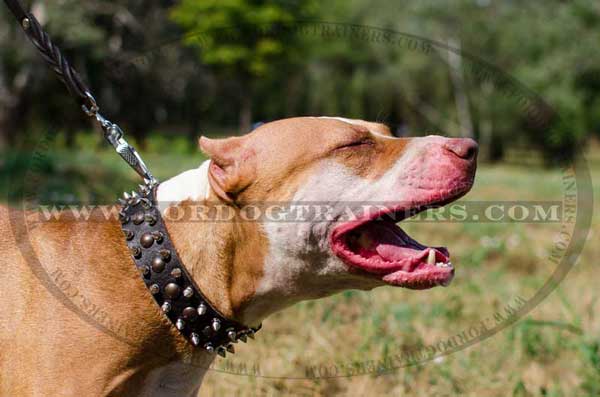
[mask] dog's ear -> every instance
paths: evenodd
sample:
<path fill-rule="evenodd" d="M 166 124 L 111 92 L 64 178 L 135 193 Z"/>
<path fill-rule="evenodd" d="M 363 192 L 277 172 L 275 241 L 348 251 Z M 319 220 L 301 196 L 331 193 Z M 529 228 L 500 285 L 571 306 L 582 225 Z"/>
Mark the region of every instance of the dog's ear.
<path fill-rule="evenodd" d="M 245 147 L 245 137 L 235 137 L 223 139 L 210 139 L 202 136 L 199 140 L 199 146 L 201 150 L 211 158 L 211 162 L 208 175 L 210 185 L 217 195 L 226 202 L 233 203 L 239 193 L 249 186 L 254 179 L 255 173 L 255 154 L 253 150 Z"/>

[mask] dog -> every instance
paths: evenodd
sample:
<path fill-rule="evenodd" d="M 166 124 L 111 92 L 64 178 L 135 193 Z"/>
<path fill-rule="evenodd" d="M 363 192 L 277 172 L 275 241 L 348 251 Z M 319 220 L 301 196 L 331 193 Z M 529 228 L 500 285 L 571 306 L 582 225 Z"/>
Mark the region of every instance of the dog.
<path fill-rule="evenodd" d="M 299 117 L 267 123 L 244 136 L 221 139 L 200 138 L 199 147 L 210 158 L 199 167 L 176 176 L 158 186 L 157 197 L 168 230 L 180 258 L 205 296 L 224 316 L 255 327 L 266 317 L 299 301 L 324 297 L 348 289 L 368 290 L 385 285 L 422 289 L 449 284 L 455 272 L 447 249 L 424 246 L 411 238 L 395 223 L 426 208 L 448 204 L 467 193 L 473 184 L 476 168 L 477 144 L 471 139 L 438 137 L 395 138 L 384 124 L 330 117 Z M 33 215 L 2 206 L 0 214 L 1 280 L 0 297 L 0 394 L 4 396 L 195 396 L 214 356 L 189 344 L 166 318 L 151 297 L 133 263 L 117 219 L 108 220 L 100 207 L 85 221 L 64 220 L 40 223 L 31 228 L 20 227 L 19 219 Z M 250 203 L 326 203 L 326 216 L 305 219 L 299 222 L 240 221 L 241 210 Z M 228 221 L 212 220 L 197 222 L 190 217 L 199 208 L 217 208 L 229 208 L 234 217 Z M 345 217 L 349 207 L 361 208 L 354 217 Z M 191 359 L 200 365 L 190 366 L 184 363 Z M 82 312 L 96 321 L 87 321 Z M 184 213 L 183 219 L 172 214 Z"/>

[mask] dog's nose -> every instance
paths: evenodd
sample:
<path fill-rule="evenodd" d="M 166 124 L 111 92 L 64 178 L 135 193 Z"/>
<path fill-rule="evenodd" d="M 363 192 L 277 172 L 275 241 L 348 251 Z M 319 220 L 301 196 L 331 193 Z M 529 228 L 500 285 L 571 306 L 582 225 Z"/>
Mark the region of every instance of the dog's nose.
<path fill-rule="evenodd" d="M 477 155 L 478 149 L 478 145 L 473 139 L 467 138 L 452 138 L 447 140 L 443 147 L 450 152 L 462 159 L 469 160 L 474 160 Z"/>

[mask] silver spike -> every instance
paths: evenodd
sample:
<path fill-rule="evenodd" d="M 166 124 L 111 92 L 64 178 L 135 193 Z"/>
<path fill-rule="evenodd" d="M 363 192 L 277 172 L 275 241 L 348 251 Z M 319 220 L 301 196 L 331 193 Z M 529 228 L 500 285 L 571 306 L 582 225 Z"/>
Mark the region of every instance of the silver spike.
<path fill-rule="evenodd" d="M 200 342 L 200 338 L 198 334 L 194 333 L 191 334 L 191 339 L 192 343 L 194 346 L 198 346 Z"/>
<path fill-rule="evenodd" d="M 236 340 L 236 336 L 237 336 L 236 332 L 232 329 L 228 329 L 227 331 L 227 335 L 232 342 L 235 342 Z"/>
<path fill-rule="evenodd" d="M 118 201 L 121 206 L 127 206 L 128 204 L 128 203 L 125 199 L 119 198 Z"/>
<path fill-rule="evenodd" d="M 194 292 L 192 288 L 190 287 L 188 287 L 184 289 L 183 293 L 184 297 L 188 298 L 192 297 Z"/>
<path fill-rule="evenodd" d="M 131 194 L 132 198 L 139 198 L 139 194 L 135 191 L 132 190 Z"/>
<path fill-rule="evenodd" d="M 254 330 L 249 330 L 247 333 L 247 334 L 250 338 L 255 339 L 255 334 Z"/>
<path fill-rule="evenodd" d="M 182 330 L 183 330 L 185 326 L 185 322 L 181 319 L 178 319 L 176 322 L 176 328 L 181 331 Z"/>
<path fill-rule="evenodd" d="M 197 310 L 199 315 L 201 316 L 205 314 L 207 310 L 206 304 L 202 303 L 198 306 Z"/>
<path fill-rule="evenodd" d="M 123 196 L 125 200 L 129 200 L 131 197 L 128 192 L 124 192 L 123 195 Z"/>
<path fill-rule="evenodd" d="M 220 328 L 221 330 L 221 323 L 218 318 L 214 318 L 213 321 L 212 326 L 214 331 L 217 332 Z"/>
<path fill-rule="evenodd" d="M 235 353 L 235 349 L 233 344 L 229 344 L 227 347 L 227 351 L 230 353 L 234 354 Z"/>
<path fill-rule="evenodd" d="M 168 302 L 164 302 L 162 306 L 161 307 L 164 313 L 168 313 L 171 309 L 171 304 Z"/>
<path fill-rule="evenodd" d="M 160 291 L 160 287 L 156 284 L 154 284 L 150 286 L 150 292 L 154 295 L 158 294 Z"/>
<path fill-rule="evenodd" d="M 216 318 L 212 320 L 212 328 L 215 332 L 219 330 L 221 326 L 221 325 L 220 321 Z"/>
<path fill-rule="evenodd" d="M 226 357 L 226 349 L 224 347 L 220 346 L 219 348 L 218 346 L 217 352 L 220 356 L 225 357 Z"/>
<path fill-rule="evenodd" d="M 243 335 L 240 335 L 238 339 L 245 343 L 247 342 L 247 336 L 245 334 L 241 334 Z"/>
<path fill-rule="evenodd" d="M 211 354 L 214 353 L 215 350 L 213 346 L 209 343 L 210 344 L 205 345 L 205 348 L 207 352 Z"/>

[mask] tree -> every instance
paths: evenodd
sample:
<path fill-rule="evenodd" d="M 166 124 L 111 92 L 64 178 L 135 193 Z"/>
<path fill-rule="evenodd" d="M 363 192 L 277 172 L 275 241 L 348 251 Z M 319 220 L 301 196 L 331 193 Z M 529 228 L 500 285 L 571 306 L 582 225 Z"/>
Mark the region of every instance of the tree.
<path fill-rule="evenodd" d="M 185 43 L 197 49 L 202 61 L 212 67 L 213 71 L 221 80 L 230 82 L 239 111 L 239 128 L 241 133 L 249 131 L 252 123 L 253 103 L 257 87 L 261 80 L 268 79 L 293 58 L 298 37 L 289 28 L 295 21 L 309 17 L 313 9 L 311 1 L 299 2 L 286 2 L 274 0 L 261 1 L 245 0 L 182 0 L 171 12 L 172 19 L 182 27 L 186 34 Z"/>

